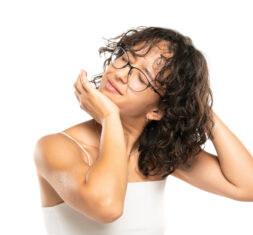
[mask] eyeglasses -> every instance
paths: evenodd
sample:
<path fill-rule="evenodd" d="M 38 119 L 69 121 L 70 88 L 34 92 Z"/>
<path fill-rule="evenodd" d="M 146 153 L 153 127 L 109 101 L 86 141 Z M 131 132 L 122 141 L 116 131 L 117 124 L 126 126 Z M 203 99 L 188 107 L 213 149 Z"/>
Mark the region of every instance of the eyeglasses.
<path fill-rule="evenodd" d="M 119 46 L 117 47 L 116 47 L 112 54 L 111 59 L 111 63 L 114 68 L 119 69 L 126 67 L 128 64 L 130 67 L 130 69 L 128 73 L 127 80 L 129 86 L 132 90 L 136 92 L 140 92 L 143 91 L 149 87 L 151 87 L 160 97 L 161 95 L 151 84 L 144 72 L 143 72 L 139 69 L 138 68 L 131 65 L 129 61 L 129 57 L 126 51 L 126 50 Z"/>

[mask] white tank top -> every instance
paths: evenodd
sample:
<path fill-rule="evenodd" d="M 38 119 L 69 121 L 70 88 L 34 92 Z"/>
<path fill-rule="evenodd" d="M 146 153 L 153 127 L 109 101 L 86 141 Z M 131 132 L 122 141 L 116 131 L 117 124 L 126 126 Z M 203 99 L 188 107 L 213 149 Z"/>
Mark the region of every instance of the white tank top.
<path fill-rule="evenodd" d="M 67 204 L 68 203 L 63 202 L 54 206 L 48 207 L 41 207 L 46 229 L 48 235 L 125 235 L 163 235 L 165 231 L 164 195 L 167 176 L 164 180 L 139 182 L 129 182 L 127 186 L 123 213 L 121 217 L 111 223 L 103 224 L 95 221 L 83 215 Z M 61 132 L 69 137 L 77 143 L 85 152 L 89 158 L 88 154 L 78 142 L 70 136 L 63 132 Z"/>

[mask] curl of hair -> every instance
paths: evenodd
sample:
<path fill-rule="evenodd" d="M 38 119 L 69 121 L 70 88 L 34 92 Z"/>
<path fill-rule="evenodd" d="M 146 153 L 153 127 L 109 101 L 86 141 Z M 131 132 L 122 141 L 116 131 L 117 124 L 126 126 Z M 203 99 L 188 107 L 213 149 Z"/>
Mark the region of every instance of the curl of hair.
<path fill-rule="evenodd" d="M 202 53 L 194 46 L 191 39 L 175 30 L 166 28 L 139 26 L 108 40 L 105 47 L 99 47 L 99 55 L 107 52 L 111 55 L 114 50 L 117 46 L 127 48 L 136 54 L 132 47 L 142 42 L 146 43 L 141 49 L 149 44 L 149 49 L 145 55 L 147 54 L 150 49 L 160 41 L 165 41 L 169 51 L 174 56 L 168 57 L 162 56 L 165 62 L 165 64 L 155 77 L 155 81 L 159 88 L 165 92 L 159 101 L 158 107 L 163 110 L 164 114 L 161 120 L 151 120 L 145 127 L 139 138 L 139 148 L 140 154 L 138 162 L 138 166 L 142 174 L 146 176 L 151 176 L 162 175 L 162 179 L 172 173 L 179 167 L 184 167 L 189 168 L 197 158 L 198 154 L 201 150 L 201 146 L 206 142 L 208 138 L 214 138 L 211 132 L 214 125 L 212 114 L 213 97 L 209 82 L 209 74 L 206 60 Z M 92 81 L 98 89 L 103 73 L 93 76 Z M 111 56 L 104 61 L 103 68 L 104 72 L 111 61 Z"/>

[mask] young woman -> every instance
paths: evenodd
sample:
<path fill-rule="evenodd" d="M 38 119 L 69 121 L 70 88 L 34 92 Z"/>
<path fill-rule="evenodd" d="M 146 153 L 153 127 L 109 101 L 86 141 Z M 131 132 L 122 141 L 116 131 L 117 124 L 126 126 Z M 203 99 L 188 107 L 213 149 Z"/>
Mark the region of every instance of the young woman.
<path fill-rule="evenodd" d="M 163 193 L 167 176 L 172 175 L 203 190 L 239 201 L 253 201 L 253 159 L 249 152 L 212 110 L 212 93 L 210 88 L 207 63 L 201 52 L 195 48 L 190 38 L 172 29 L 156 27 L 139 27 L 130 30 L 108 41 L 105 47 L 100 48 L 99 53 L 109 52 L 110 56 L 104 61 L 104 72 L 92 80 L 96 88 L 89 83 L 86 72 L 82 70 L 74 85 L 75 93 L 81 108 L 94 118 L 73 126 L 61 132 L 41 137 L 36 144 L 34 156 L 40 187 L 43 213 L 48 234 L 64 235 L 91 234 L 115 235 L 122 234 L 135 235 L 148 234 L 161 235 L 164 231 Z M 213 143 L 218 156 L 208 153 L 201 148 L 209 137 Z"/>

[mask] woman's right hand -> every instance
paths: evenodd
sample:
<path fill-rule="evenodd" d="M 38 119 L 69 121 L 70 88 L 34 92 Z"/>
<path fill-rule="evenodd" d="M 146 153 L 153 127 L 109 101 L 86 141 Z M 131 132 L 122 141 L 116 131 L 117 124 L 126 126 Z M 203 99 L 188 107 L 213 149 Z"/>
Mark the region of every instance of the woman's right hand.
<path fill-rule="evenodd" d="M 80 108 L 87 112 L 88 113 L 98 122 L 102 125 L 104 119 L 110 115 L 119 115 L 119 109 L 117 105 L 112 102 L 109 98 L 94 87 L 91 85 L 87 78 L 87 72 L 83 70 L 82 69 L 75 83 L 74 84 L 76 98 L 78 99 L 80 106 Z"/>

